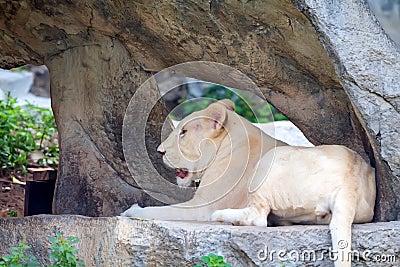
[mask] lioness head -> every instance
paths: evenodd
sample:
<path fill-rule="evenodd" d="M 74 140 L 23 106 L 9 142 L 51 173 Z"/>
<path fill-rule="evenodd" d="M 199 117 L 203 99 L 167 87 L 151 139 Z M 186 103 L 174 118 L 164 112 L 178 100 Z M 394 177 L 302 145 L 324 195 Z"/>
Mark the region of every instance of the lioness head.
<path fill-rule="evenodd" d="M 224 127 L 227 117 L 228 110 L 234 110 L 234 103 L 228 99 L 224 99 L 210 105 L 205 109 L 194 113 L 184 118 L 170 134 L 166 140 L 160 144 L 157 150 L 163 157 L 164 163 L 170 167 L 176 169 L 177 184 L 183 186 L 189 186 L 193 180 L 200 178 L 203 171 L 207 169 L 213 162 L 220 145 L 227 133 Z"/>

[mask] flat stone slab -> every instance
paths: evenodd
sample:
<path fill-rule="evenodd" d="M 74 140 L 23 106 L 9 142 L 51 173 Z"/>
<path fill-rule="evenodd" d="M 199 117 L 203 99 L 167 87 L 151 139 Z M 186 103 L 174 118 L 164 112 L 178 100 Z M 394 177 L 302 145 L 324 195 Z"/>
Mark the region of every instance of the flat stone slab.
<path fill-rule="evenodd" d="M 329 258 L 328 251 L 331 245 L 328 226 L 294 226 L 261 228 L 263 227 L 244 227 L 210 223 L 173 221 L 150 221 L 119 217 L 107 217 L 93 218 L 73 215 L 40 215 L 30 217 L 10 219 L 0 219 L 0 255 L 9 254 L 10 247 L 14 246 L 26 236 L 28 245 L 32 247 L 28 252 L 37 257 L 42 264 L 49 264 L 48 237 L 54 235 L 58 230 L 65 236 L 76 236 L 81 240 L 78 244 L 80 258 L 84 260 L 86 266 L 192 266 L 196 263 L 200 263 L 199 258 L 210 253 L 223 255 L 226 261 L 235 267 L 244 266 L 334 266 Z M 353 225 L 353 247 L 355 259 L 352 266 L 400 266 L 400 221 L 392 222 Z M 292 255 L 292 262 L 284 261 Z"/>

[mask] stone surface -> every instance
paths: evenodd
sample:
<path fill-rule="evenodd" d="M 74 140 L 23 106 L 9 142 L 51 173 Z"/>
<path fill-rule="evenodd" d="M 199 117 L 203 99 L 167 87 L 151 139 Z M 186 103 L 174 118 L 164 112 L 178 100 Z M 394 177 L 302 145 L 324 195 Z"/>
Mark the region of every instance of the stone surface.
<path fill-rule="evenodd" d="M 363 0 L 341 2 L 301 0 L 241 1 L 121 1 L 102 0 L 76 1 L 16 1 L 0 0 L 0 67 L 7 68 L 28 63 L 44 63 L 50 68 L 53 106 L 60 131 L 61 162 L 54 205 L 55 213 L 70 213 L 96 216 L 117 214 L 135 202 L 152 203 L 141 192 L 128 171 L 122 151 L 121 137 L 123 116 L 129 100 L 139 87 L 151 74 L 178 63 L 200 60 L 216 61 L 238 69 L 249 76 L 261 89 L 265 97 L 293 121 L 313 144 L 343 144 L 357 151 L 377 169 L 378 201 L 375 220 L 396 220 L 400 214 L 399 109 L 400 102 L 398 95 L 399 52 L 377 24 Z M 153 162 L 157 162 L 154 146 L 159 142 L 159 130 L 165 114 L 161 104 L 154 108 L 146 142 Z M 132 167 L 138 171 L 146 165 L 139 163 Z M 211 77 L 203 75 L 202 80 L 211 81 Z M 171 194 L 170 198 L 179 199 L 179 194 Z M 160 172 L 167 173 L 159 163 Z"/>
<path fill-rule="evenodd" d="M 58 231 L 65 236 L 75 236 L 81 239 L 78 245 L 79 257 L 84 260 L 86 266 L 193 266 L 201 256 L 211 253 L 223 255 L 225 259 L 235 267 L 264 266 L 281 266 L 283 260 L 278 260 L 277 253 L 281 250 L 286 251 L 286 255 L 281 254 L 283 258 L 296 253 L 300 254 L 298 262 L 292 261 L 297 266 L 307 264 L 307 266 L 332 266 L 332 262 L 327 258 L 321 260 L 323 251 L 330 248 L 330 238 L 328 226 L 299 226 L 263 228 L 259 227 L 237 227 L 225 225 L 193 222 L 147 221 L 118 217 L 106 218 L 91 218 L 80 216 L 36 216 L 17 219 L 0 219 L 0 256 L 8 253 L 10 248 L 20 241 L 26 236 L 28 245 L 32 246 L 29 252 L 37 257 L 42 264 L 48 264 L 48 237 L 54 235 Z M 353 266 L 398 266 L 400 259 L 400 222 L 388 222 L 371 224 L 354 225 L 352 246 L 353 250 L 370 257 L 371 261 L 362 258 L 358 261 L 354 261 Z M 373 261 L 372 255 L 381 255 L 393 261 L 380 262 Z M 306 251 L 315 251 L 316 261 L 307 260 Z M 271 254 L 274 260 L 264 259 L 265 255 L 261 251 L 267 249 Z"/>
<path fill-rule="evenodd" d="M 377 217 L 391 217 L 400 220 L 400 200 L 399 196 L 400 188 L 400 77 L 400 51 L 398 45 L 391 40 L 383 31 L 365 2 L 352 0 L 338 3 L 315 1 L 310 0 L 299 4 L 299 8 L 306 13 L 320 33 L 320 37 L 326 49 L 330 54 L 345 89 L 351 99 L 356 111 L 369 135 L 377 163 L 377 172 L 380 177 L 385 177 L 385 182 L 378 178 L 378 199 Z M 379 209 L 380 205 L 390 207 L 391 209 Z M 395 214 L 388 215 L 396 210 Z"/>

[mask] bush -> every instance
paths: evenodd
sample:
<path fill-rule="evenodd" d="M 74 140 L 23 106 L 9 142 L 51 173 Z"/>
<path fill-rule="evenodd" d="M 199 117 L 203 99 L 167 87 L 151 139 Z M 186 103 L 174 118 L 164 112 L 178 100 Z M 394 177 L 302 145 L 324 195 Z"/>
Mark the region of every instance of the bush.
<path fill-rule="evenodd" d="M 16 99 L 11 97 L 9 92 L 7 98 L 8 99 L 0 101 L 0 166 L 2 170 L 10 170 L 21 169 L 23 173 L 26 173 L 26 169 L 28 165 L 28 157 L 29 153 L 38 150 L 42 152 L 44 156 L 37 162 L 42 165 L 58 165 L 58 144 L 51 143 L 57 133 L 57 130 L 51 109 L 42 108 L 27 104 L 24 108 L 17 105 Z"/>
<path fill-rule="evenodd" d="M 219 100 L 227 98 L 232 100 L 235 104 L 235 112 L 244 117 L 252 123 L 263 123 L 281 120 L 287 120 L 287 118 L 272 105 L 250 92 L 236 89 L 230 89 L 220 85 L 212 85 L 209 87 L 204 89 L 203 92 L 202 98 L 196 99 L 192 96 L 188 96 L 188 97 L 180 100 L 180 103 L 185 103 L 172 114 L 172 118 L 176 120 L 180 120 L 195 111 L 204 109 L 215 100 Z"/>

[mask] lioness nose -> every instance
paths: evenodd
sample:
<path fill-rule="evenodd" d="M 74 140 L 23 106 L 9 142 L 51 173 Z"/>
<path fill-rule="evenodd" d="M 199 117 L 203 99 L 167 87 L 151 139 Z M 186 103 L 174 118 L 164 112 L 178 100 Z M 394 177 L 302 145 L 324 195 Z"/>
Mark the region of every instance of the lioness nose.
<path fill-rule="evenodd" d="M 158 150 L 157 152 L 160 157 L 164 156 L 166 152 L 167 151 L 162 151 Z"/>

